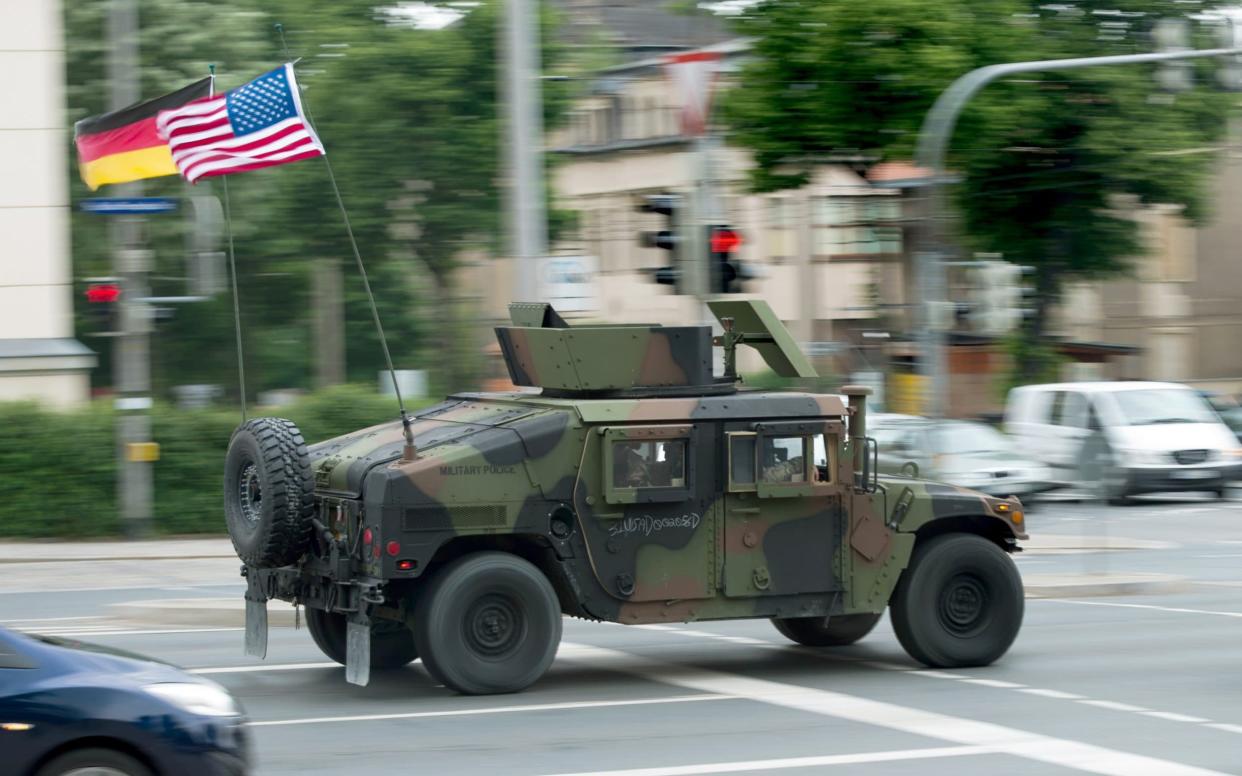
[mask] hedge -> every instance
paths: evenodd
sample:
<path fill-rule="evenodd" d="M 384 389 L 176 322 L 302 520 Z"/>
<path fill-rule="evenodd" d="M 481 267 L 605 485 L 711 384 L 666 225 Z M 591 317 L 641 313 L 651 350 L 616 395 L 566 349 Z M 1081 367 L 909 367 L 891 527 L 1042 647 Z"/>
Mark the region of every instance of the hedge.
<path fill-rule="evenodd" d="M 0 403 L 0 479 L 8 495 L 0 501 L 0 538 L 83 538 L 121 535 L 116 484 L 117 460 L 114 425 L 116 415 L 109 400 L 101 400 L 81 409 L 65 412 L 51 410 L 32 403 Z M 240 419 L 238 410 L 218 408 L 185 410 L 158 403 L 152 410 L 152 438 L 160 444 L 160 458 L 154 465 L 154 532 L 164 534 L 222 533 L 222 469 L 229 438 Z M 339 386 L 310 394 L 291 406 L 258 410 L 251 414 L 275 414 L 295 420 L 312 443 L 396 417 L 395 401 L 360 386 Z"/>

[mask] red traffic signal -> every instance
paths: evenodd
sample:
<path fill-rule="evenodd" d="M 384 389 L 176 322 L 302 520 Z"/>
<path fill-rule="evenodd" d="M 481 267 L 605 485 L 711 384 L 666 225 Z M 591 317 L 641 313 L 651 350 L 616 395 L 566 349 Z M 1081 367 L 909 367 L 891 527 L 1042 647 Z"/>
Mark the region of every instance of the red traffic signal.
<path fill-rule="evenodd" d="M 742 238 L 740 234 L 732 229 L 724 228 L 713 228 L 710 237 L 710 251 L 713 253 L 733 253 L 742 243 Z"/>
<path fill-rule="evenodd" d="M 110 283 L 102 283 L 88 286 L 85 293 L 88 303 L 113 303 L 117 302 L 121 294 L 121 290 L 118 284 Z"/>

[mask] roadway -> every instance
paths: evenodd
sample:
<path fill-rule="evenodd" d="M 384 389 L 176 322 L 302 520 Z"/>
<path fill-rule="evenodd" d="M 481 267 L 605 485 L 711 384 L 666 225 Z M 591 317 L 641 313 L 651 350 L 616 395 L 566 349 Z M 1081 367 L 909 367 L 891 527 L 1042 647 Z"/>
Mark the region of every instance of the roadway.
<path fill-rule="evenodd" d="M 366 689 L 347 685 L 341 667 L 326 663 L 303 630 L 273 628 L 267 662 L 243 656 L 240 628 L 125 625 L 109 618 L 107 604 L 136 599 L 241 596 L 241 585 L 219 573 L 190 582 L 109 585 L 107 575 L 88 569 L 37 590 L 12 576 L 37 571 L 11 566 L 0 594 L 0 621 L 9 626 L 57 633 L 146 653 L 208 675 L 234 692 L 251 715 L 259 774 L 347 774 L 369 769 L 440 774 L 620 774 L 636 776 L 713 773 L 972 774 L 1242 774 L 1242 676 L 1237 647 L 1242 638 L 1242 528 L 1236 504 L 1189 500 L 1148 500 L 1126 507 L 1055 503 L 1030 515 L 1031 532 L 1141 538 L 1145 549 L 1104 552 L 1047 552 L 1018 557 L 1023 574 L 1140 571 L 1184 575 L 1189 583 L 1169 595 L 1028 599 L 1024 628 L 1011 652 L 991 668 L 926 671 L 905 656 L 885 619 L 870 637 L 849 649 L 811 650 L 790 645 L 765 621 L 627 627 L 566 620 L 563 646 L 549 675 L 527 692 L 508 696 L 460 697 L 433 682 L 417 663 L 400 671 L 376 675 Z"/>

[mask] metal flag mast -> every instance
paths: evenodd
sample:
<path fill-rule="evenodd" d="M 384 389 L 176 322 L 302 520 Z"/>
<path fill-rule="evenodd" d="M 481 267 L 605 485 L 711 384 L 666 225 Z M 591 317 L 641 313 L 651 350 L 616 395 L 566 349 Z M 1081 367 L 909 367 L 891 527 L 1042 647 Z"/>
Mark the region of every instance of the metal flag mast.
<path fill-rule="evenodd" d="M 238 365 L 240 405 L 243 425 L 247 420 L 247 409 L 246 388 L 240 315 L 240 306 L 237 282 L 233 233 L 231 225 L 231 215 L 228 182 L 228 176 L 224 174 L 221 178 L 223 190 L 223 207 L 225 219 L 230 277 L 232 290 L 233 308 Z M 209 97 L 215 97 L 215 64 L 209 64 L 210 83 Z"/>

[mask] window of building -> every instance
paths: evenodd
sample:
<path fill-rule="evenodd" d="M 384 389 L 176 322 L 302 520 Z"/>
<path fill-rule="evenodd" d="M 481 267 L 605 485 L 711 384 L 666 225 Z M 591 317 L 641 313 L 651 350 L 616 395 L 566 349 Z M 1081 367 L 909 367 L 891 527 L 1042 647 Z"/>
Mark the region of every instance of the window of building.
<path fill-rule="evenodd" d="M 797 224 L 794 212 L 797 203 L 791 197 L 769 197 L 766 202 L 766 218 L 765 240 L 767 257 L 776 260 L 793 258 L 797 256 Z"/>
<path fill-rule="evenodd" d="M 816 256 L 894 254 L 902 252 L 901 233 L 899 222 L 901 203 L 897 197 L 871 195 L 867 196 L 818 196 L 813 199 L 813 246 Z"/>

